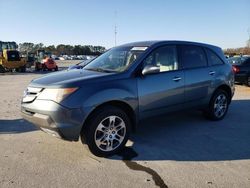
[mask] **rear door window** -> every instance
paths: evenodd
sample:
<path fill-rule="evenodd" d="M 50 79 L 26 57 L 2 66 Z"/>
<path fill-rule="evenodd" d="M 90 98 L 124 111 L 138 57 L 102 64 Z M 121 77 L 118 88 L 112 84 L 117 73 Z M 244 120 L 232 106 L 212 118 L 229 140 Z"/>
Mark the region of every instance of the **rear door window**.
<path fill-rule="evenodd" d="M 180 48 L 180 57 L 182 64 L 183 68 L 186 69 L 199 68 L 208 66 L 207 65 L 207 61 L 206 56 L 204 51 L 201 47 L 193 45 L 182 45 Z"/>

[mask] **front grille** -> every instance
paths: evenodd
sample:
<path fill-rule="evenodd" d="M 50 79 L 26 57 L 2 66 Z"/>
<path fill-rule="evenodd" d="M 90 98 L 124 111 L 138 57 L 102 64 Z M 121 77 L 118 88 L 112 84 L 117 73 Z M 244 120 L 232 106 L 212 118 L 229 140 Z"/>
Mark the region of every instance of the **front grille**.
<path fill-rule="evenodd" d="M 24 103 L 29 103 L 33 102 L 36 98 L 41 92 L 43 89 L 44 88 L 40 88 L 28 87 L 24 92 L 24 93 L 22 101 Z"/>

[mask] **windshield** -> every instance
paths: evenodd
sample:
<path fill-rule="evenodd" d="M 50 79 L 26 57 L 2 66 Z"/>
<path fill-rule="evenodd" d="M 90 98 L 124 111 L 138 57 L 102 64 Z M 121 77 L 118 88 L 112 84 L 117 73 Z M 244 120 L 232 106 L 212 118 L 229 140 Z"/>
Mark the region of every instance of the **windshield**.
<path fill-rule="evenodd" d="M 101 72 L 122 72 L 128 68 L 147 48 L 148 47 L 118 47 L 110 50 L 95 59 L 88 64 L 83 68 L 86 70 L 91 70 Z"/>

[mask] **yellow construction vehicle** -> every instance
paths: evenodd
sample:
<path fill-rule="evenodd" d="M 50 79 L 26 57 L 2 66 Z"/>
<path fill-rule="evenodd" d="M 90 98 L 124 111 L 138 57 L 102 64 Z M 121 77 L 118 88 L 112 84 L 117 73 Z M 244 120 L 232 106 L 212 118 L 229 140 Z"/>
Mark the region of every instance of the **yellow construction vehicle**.
<path fill-rule="evenodd" d="M 27 64 L 26 58 L 24 58 L 20 57 L 20 54 L 18 50 L 17 51 L 17 46 L 15 42 L 4 42 L 0 41 L 0 72 L 2 73 L 8 71 L 26 72 L 26 62 Z"/>

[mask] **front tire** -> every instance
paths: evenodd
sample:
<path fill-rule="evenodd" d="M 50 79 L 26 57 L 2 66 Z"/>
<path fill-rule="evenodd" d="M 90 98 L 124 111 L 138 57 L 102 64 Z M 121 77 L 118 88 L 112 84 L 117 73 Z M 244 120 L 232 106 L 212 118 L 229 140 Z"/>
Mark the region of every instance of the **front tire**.
<path fill-rule="evenodd" d="M 85 126 L 86 127 L 82 134 L 83 141 L 85 139 L 90 151 L 96 156 L 105 157 L 113 155 L 117 153 L 123 149 L 129 137 L 130 132 L 131 128 L 131 123 L 129 118 L 125 112 L 119 108 L 112 106 L 107 106 L 98 110 L 91 115 L 91 117 Z"/>
<path fill-rule="evenodd" d="M 216 121 L 223 119 L 227 113 L 229 104 L 230 102 L 228 101 L 230 101 L 228 93 L 225 91 L 220 89 L 216 91 L 211 99 L 209 104 L 209 108 L 205 111 L 205 116 L 211 120 Z"/>

